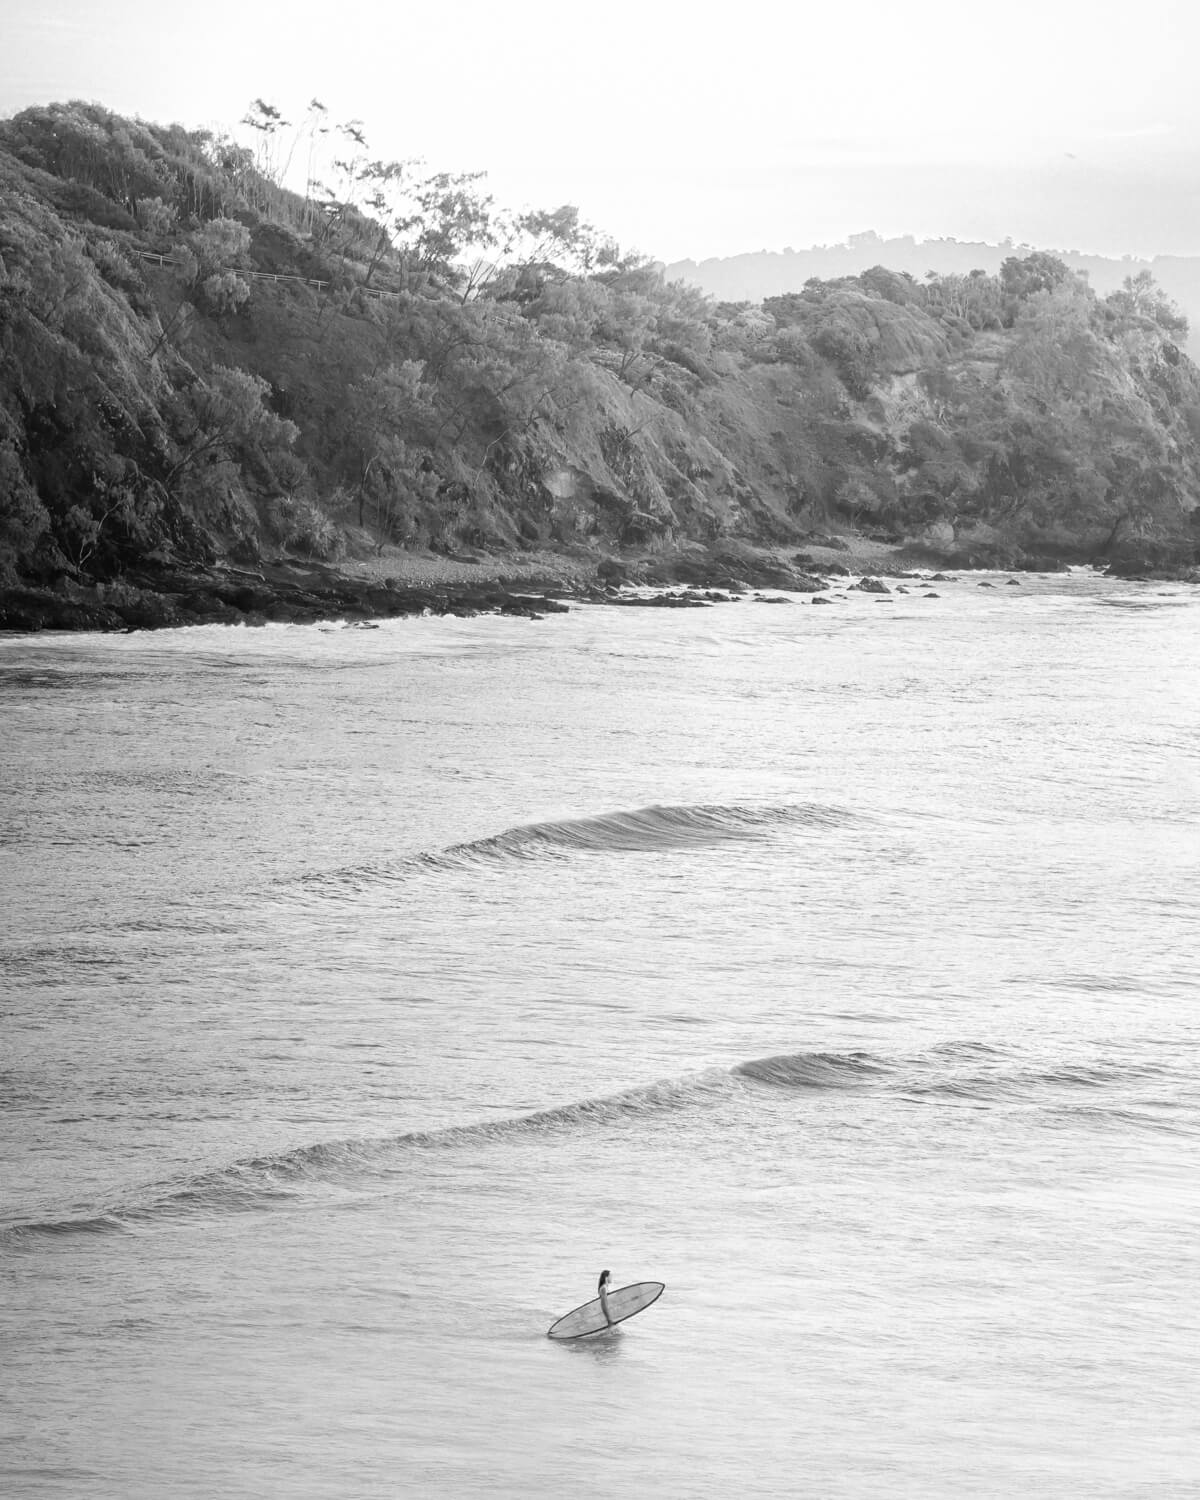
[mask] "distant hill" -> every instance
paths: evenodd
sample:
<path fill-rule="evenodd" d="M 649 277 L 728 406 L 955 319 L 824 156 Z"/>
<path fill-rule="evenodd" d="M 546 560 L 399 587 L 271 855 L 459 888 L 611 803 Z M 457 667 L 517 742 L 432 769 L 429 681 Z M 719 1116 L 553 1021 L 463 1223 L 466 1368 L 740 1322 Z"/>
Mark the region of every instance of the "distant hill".
<path fill-rule="evenodd" d="M 800 291 L 809 278 L 831 279 L 860 274 L 878 264 L 922 279 L 931 270 L 940 275 L 964 274 L 976 268 L 995 274 L 1007 257 L 1028 255 L 1034 247 L 1006 241 L 998 245 L 949 239 L 919 240 L 909 236 L 886 239 L 872 231 L 852 235 L 844 244 L 777 251 L 761 250 L 728 257 L 680 261 L 666 267 L 667 280 L 683 280 L 722 300 L 760 302 L 766 298 Z M 1148 260 L 1131 257 L 1116 259 L 1070 251 L 1051 250 L 1073 270 L 1086 274 L 1093 289 L 1102 296 L 1119 289 L 1125 278 L 1147 269 L 1189 320 L 1191 331 L 1185 347 L 1193 359 L 1200 358 L 1200 257 L 1158 256 Z"/>

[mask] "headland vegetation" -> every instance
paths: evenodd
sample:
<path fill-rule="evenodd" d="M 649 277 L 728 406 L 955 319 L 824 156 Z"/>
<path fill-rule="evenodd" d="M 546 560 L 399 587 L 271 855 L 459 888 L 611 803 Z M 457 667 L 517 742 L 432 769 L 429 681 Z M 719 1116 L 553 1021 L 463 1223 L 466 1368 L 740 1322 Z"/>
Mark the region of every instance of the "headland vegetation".
<path fill-rule="evenodd" d="M 0 122 L 0 629 L 87 629 L 491 609 L 540 614 L 565 594 L 611 600 L 629 583 L 680 584 L 717 594 L 741 586 L 816 590 L 831 568 L 878 573 L 920 566 L 1051 569 L 1087 562 L 1134 576 L 1200 577 L 1200 373 L 1185 352 L 1187 321 L 1145 270 L 1102 297 L 1059 257 L 1040 251 L 1006 257 L 997 269 L 917 276 L 878 265 L 752 302 L 719 302 L 585 224 L 572 206 L 509 213 L 492 202 L 482 177 L 375 159 L 357 121 L 335 128 L 316 99 L 296 128 L 261 100 L 251 110 L 260 150 L 212 133 L 132 120 L 83 102 L 32 108 Z M 329 135 L 340 143 L 325 180 L 290 188 L 287 165 Z"/>

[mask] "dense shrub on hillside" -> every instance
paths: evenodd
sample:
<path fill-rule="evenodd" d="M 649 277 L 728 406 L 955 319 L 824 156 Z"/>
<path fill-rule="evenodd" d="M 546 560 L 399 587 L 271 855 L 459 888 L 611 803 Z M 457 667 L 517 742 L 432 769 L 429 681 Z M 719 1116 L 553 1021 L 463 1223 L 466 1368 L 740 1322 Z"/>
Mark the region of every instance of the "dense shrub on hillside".
<path fill-rule="evenodd" d="M 1129 535 L 1194 548 L 1190 519 L 1200 488 L 1200 383 L 1177 345 L 1187 326 L 1150 280 L 1139 276 L 1104 300 L 1052 256 L 1011 257 L 999 272 L 915 278 L 880 267 L 750 305 L 715 304 L 582 225 L 573 209 L 509 216 L 494 206 L 477 178 L 374 160 L 351 131 L 336 181 L 305 199 L 285 190 L 270 169 L 280 115 L 258 100 L 259 153 L 208 133 L 129 122 L 93 105 L 46 106 L 0 122 L 0 567 L 7 576 L 108 576 L 145 557 L 203 558 L 275 548 L 332 559 L 346 546 L 393 541 L 422 546 L 659 545 L 684 537 L 788 540 L 835 518 L 885 534 L 1003 533 L 1013 548 L 1047 546 L 1082 555 Z"/>

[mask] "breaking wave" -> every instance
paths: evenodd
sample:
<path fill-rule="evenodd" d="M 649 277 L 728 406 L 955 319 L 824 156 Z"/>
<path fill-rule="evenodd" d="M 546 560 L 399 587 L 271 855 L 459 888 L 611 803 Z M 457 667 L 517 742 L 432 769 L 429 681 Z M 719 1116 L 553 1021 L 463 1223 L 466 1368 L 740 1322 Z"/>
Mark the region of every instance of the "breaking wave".
<path fill-rule="evenodd" d="M 0 1242 L 33 1237 L 125 1233 L 199 1216 L 219 1216 L 309 1204 L 322 1189 L 350 1188 L 402 1172 L 413 1153 L 480 1147 L 519 1136 L 617 1127 L 630 1120 L 712 1107 L 745 1090 L 871 1092 L 930 1104 L 966 1100 L 991 1103 L 1008 1096 L 1041 1106 L 1048 1116 L 1122 1120 L 1162 1128 L 1173 1128 L 1158 1100 L 1124 1098 L 1127 1085 L 1162 1074 L 1159 1068 L 1119 1066 L 1107 1060 L 1036 1068 L 978 1042 L 938 1046 L 914 1057 L 883 1058 L 867 1051 L 805 1051 L 771 1056 L 512 1117 L 379 1137 L 319 1142 L 276 1153 L 251 1157 L 189 1177 L 149 1186 L 122 1202 L 69 1208 L 56 1216 L 0 1224 Z"/>
<path fill-rule="evenodd" d="M 650 807 L 572 820 L 551 821 L 520 826 L 497 835 L 453 847 L 438 855 L 425 857 L 432 860 L 493 859 L 523 858 L 547 852 L 634 852 L 693 847 L 766 838 L 779 828 L 803 826 L 825 828 L 843 825 L 854 816 L 843 809 L 810 804 L 791 804 L 761 807 L 700 804 Z"/>
<path fill-rule="evenodd" d="M 835 806 L 790 803 L 763 806 L 705 804 L 657 805 L 576 819 L 552 820 L 516 826 L 499 833 L 436 851 L 413 855 L 392 864 L 372 864 L 305 876 L 300 883 L 310 888 L 354 884 L 397 878 L 423 870 L 455 870 L 479 866 L 503 866 L 527 861 L 594 853 L 649 853 L 702 848 L 723 844 L 763 841 L 792 828 L 831 829 L 862 820 L 863 816 Z"/>

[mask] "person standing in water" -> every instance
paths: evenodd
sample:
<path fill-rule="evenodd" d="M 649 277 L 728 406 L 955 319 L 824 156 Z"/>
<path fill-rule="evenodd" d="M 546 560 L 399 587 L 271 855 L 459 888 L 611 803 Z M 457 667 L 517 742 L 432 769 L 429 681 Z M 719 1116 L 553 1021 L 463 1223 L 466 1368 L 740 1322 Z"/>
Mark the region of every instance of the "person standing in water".
<path fill-rule="evenodd" d="M 601 1308 L 608 1326 L 613 1326 L 613 1320 L 610 1313 L 608 1303 L 608 1294 L 610 1282 L 610 1271 L 606 1269 L 600 1274 L 598 1285 L 599 1298 L 601 1303 Z"/>

